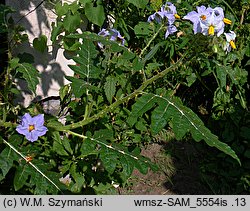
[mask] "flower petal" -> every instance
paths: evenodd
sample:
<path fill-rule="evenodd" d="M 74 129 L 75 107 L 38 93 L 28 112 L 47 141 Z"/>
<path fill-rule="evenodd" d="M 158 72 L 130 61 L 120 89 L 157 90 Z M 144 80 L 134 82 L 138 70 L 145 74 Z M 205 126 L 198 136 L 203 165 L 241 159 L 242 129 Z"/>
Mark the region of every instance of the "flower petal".
<path fill-rule="evenodd" d="M 33 120 L 32 122 L 32 118 L 29 113 L 25 113 L 24 116 L 23 115 L 21 122 L 22 120 L 21 124 L 23 125 L 27 125 L 32 124 Z"/>
<path fill-rule="evenodd" d="M 38 136 L 35 132 L 35 130 L 34 130 L 30 132 L 25 135 L 26 139 L 30 141 L 31 142 L 37 141 L 38 140 Z"/>
<path fill-rule="evenodd" d="M 28 127 L 20 125 L 18 125 L 16 129 L 16 130 L 18 133 L 26 136 L 29 132 L 28 129 Z"/>
<path fill-rule="evenodd" d="M 39 136 L 41 136 L 45 135 L 48 130 L 47 127 L 43 126 L 39 126 L 41 127 L 37 128 L 33 131 L 31 132 L 33 132 Z"/>
<path fill-rule="evenodd" d="M 44 123 L 44 114 L 40 114 L 38 115 L 33 117 L 32 120 L 32 124 L 35 125 L 35 128 L 43 125 Z"/>

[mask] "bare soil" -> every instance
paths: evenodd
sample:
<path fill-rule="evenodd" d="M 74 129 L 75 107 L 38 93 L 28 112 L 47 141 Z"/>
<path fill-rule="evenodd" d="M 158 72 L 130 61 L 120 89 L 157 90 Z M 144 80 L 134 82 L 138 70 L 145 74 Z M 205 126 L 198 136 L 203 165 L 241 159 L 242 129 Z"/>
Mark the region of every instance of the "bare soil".
<path fill-rule="evenodd" d="M 201 156 L 197 151 L 192 144 L 185 142 L 176 142 L 172 143 L 155 143 L 148 146 L 142 150 L 142 155 L 148 157 L 160 167 L 158 171 L 154 173 L 151 169 L 146 175 L 141 174 L 138 170 L 134 170 L 133 174 L 130 180 L 131 184 L 128 188 L 119 188 L 118 190 L 120 194 L 125 195 L 182 195 L 198 195 L 211 194 L 210 190 L 207 187 L 201 180 L 201 176 L 199 173 L 199 157 Z"/>

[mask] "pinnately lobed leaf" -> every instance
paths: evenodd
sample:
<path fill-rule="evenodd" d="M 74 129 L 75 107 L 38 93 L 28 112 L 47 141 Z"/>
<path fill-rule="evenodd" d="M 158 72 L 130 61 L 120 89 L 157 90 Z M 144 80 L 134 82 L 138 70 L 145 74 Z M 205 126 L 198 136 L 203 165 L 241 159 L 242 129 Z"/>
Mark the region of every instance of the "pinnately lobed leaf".
<path fill-rule="evenodd" d="M 162 130 L 170 120 L 172 123 L 172 128 L 175 134 L 176 139 L 180 140 L 188 132 L 190 132 L 194 140 L 198 142 L 204 140 L 209 146 L 214 147 L 225 153 L 229 155 L 240 163 L 239 159 L 233 150 L 226 144 L 218 140 L 218 137 L 211 133 L 209 129 L 205 127 L 201 119 L 190 109 L 186 107 L 176 98 L 171 97 L 167 96 L 160 96 L 155 94 L 147 93 L 141 96 L 132 107 L 132 111 L 127 121 L 132 127 L 135 124 L 138 118 L 148 111 L 153 109 L 151 117 L 151 128 L 152 134 L 156 134 Z M 155 109 L 156 103 L 157 105 Z"/>
<path fill-rule="evenodd" d="M 80 46 L 80 50 L 76 52 L 79 55 L 73 58 L 74 60 L 78 65 L 70 65 L 70 68 L 83 79 L 87 80 L 87 81 L 91 78 L 98 78 L 100 71 L 94 64 L 94 60 L 97 56 L 98 51 L 95 49 L 95 45 L 90 41 L 84 41 L 82 45 Z"/>
<path fill-rule="evenodd" d="M 18 72 L 22 73 L 22 77 L 24 78 L 28 85 L 28 87 L 35 95 L 36 93 L 36 87 L 39 82 L 38 78 L 40 77 L 38 70 L 30 64 L 28 63 L 19 63 L 17 69 Z"/>

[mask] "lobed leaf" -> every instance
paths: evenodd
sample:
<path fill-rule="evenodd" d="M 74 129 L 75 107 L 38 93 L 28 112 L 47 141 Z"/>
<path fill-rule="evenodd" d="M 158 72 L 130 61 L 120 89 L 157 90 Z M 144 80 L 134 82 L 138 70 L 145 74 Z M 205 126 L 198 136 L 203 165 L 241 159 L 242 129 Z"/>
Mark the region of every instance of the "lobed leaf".
<path fill-rule="evenodd" d="M 115 170 L 117 166 L 118 165 L 123 167 L 122 176 L 124 178 L 128 178 L 131 174 L 134 168 L 137 168 L 141 173 L 146 174 L 148 170 L 148 168 L 150 168 L 154 171 L 158 169 L 158 167 L 148 159 L 139 154 L 139 151 L 133 150 L 135 151 L 130 151 L 125 147 L 114 143 L 110 143 L 105 140 L 105 138 L 94 138 L 86 137 L 84 141 L 81 150 L 85 155 L 87 150 L 89 154 L 93 153 L 94 147 L 94 146 L 99 145 L 100 149 L 99 154 L 100 152 L 100 158 L 102 161 L 105 168 L 108 172 L 112 174 Z M 88 143 L 91 143 L 92 147 L 87 147 Z"/>
<path fill-rule="evenodd" d="M 36 93 L 36 86 L 37 86 L 39 82 L 38 78 L 40 77 L 39 73 L 36 68 L 31 65 L 32 64 L 26 63 L 19 63 L 17 68 L 16 70 L 21 73 L 22 73 L 22 77 L 24 78 L 28 85 L 28 87 L 35 95 Z"/>
<path fill-rule="evenodd" d="M 157 95 L 149 93 L 150 94 L 145 94 L 137 100 L 135 104 L 132 107 L 132 111 L 128 119 L 128 122 L 131 126 L 135 124 L 138 118 L 140 117 L 149 110 L 157 103 L 158 106 L 153 110 L 151 117 L 151 129 L 153 134 L 156 134 L 162 130 L 170 120 L 172 123 L 172 128 L 174 132 L 177 139 L 181 139 L 186 133 L 190 132 L 193 138 L 196 142 L 203 140 L 211 147 L 215 147 L 224 153 L 229 155 L 235 159 L 240 163 L 239 159 L 233 150 L 226 144 L 218 140 L 218 137 L 211 133 L 209 129 L 205 127 L 201 119 L 190 109 L 186 107 L 176 98 L 165 96 L 164 97 Z"/>

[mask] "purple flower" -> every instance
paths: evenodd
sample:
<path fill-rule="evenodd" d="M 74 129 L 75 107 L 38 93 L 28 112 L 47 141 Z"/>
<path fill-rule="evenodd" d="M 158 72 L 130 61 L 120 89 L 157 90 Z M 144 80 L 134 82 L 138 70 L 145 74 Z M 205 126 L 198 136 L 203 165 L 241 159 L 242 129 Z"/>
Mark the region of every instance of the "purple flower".
<path fill-rule="evenodd" d="M 120 32 L 115 29 L 110 29 L 110 36 L 111 34 L 110 40 L 119 42 L 120 43 L 122 44 L 120 45 L 124 45 L 125 41 L 125 39 L 121 36 Z"/>
<path fill-rule="evenodd" d="M 175 33 L 177 30 L 177 28 L 173 25 L 169 25 L 168 27 L 167 25 L 167 30 L 165 34 L 165 38 L 166 38 L 171 34 Z"/>
<path fill-rule="evenodd" d="M 110 34 L 108 30 L 107 29 L 103 29 L 97 34 L 104 37 L 106 37 L 110 35 Z"/>
<path fill-rule="evenodd" d="M 121 36 L 120 32 L 115 29 L 102 29 L 98 34 L 98 35 L 109 38 L 109 40 L 118 42 L 119 43 L 122 45 L 124 45 L 125 41 L 125 39 Z M 99 47 L 102 48 L 103 48 L 103 44 L 102 43 L 98 43 Z"/>
<path fill-rule="evenodd" d="M 158 11 L 160 12 L 155 12 L 155 13 L 149 16 L 147 21 L 150 22 L 154 21 L 154 20 L 158 23 L 159 23 L 163 20 L 165 16 L 164 12 Z"/>
<path fill-rule="evenodd" d="M 167 2 L 166 4 L 162 6 L 161 10 L 164 11 L 165 17 L 169 18 L 168 19 L 168 20 L 172 20 L 174 22 L 176 17 L 178 20 L 180 17 L 177 13 L 176 7 L 171 2 Z"/>
<path fill-rule="evenodd" d="M 155 20 L 158 24 L 159 23 L 166 17 L 169 24 L 173 24 L 176 18 L 180 19 L 179 18 L 181 17 L 177 14 L 176 7 L 171 2 L 167 2 L 166 4 L 161 7 L 160 11 L 156 12 L 148 17 L 148 22 L 151 22 Z"/>
<path fill-rule="evenodd" d="M 39 136 L 41 136 L 45 135 L 48 130 L 47 127 L 43 126 L 44 124 L 44 115 L 42 114 L 36 115 L 38 116 L 31 117 L 30 114 L 27 113 L 22 117 L 21 124 L 17 126 L 16 131 L 20 134 L 25 135 L 26 139 L 32 142 L 37 141 Z"/>
<path fill-rule="evenodd" d="M 151 22 L 155 20 L 157 23 L 161 23 L 162 21 L 162 20 L 166 19 L 166 22 L 167 30 L 165 34 L 165 38 L 166 38 L 171 34 L 172 34 L 177 31 L 177 30 L 176 26 L 173 25 L 175 21 L 176 17 L 178 19 L 181 17 L 177 14 L 176 7 L 170 2 L 168 2 L 162 6 L 160 10 L 161 11 L 156 12 L 152 15 L 149 16 L 148 21 L 149 22 Z"/>

